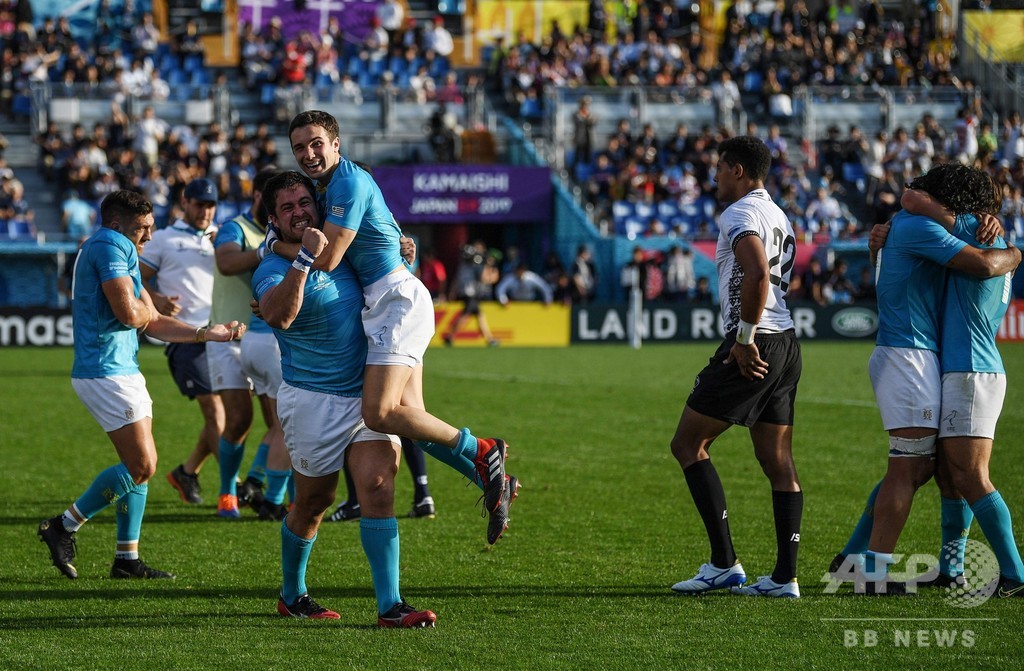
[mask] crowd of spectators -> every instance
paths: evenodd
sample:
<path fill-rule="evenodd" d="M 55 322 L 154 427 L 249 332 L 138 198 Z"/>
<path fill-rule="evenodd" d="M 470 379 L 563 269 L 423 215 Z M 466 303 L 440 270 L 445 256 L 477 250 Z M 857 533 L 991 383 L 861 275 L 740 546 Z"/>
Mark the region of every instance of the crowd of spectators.
<path fill-rule="evenodd" d="M 740 104 L 740 94 L 751 94 L 763 108 L 781 118 L 793 115 L 793 90 L 804 84 L 863 86 L 957 85 L 949 58 L 951 36 L 935 36 L 923 3 L 917 4 L 919 14 L 888 18 L 878 0 L 825 0 L 813 14 L 804 0 L 780 1 L 770 13 L 758 13 L 752 0 L 738 0 L 727 9 L 724 34 L 708 35 L 700 31 L 690 5 L 663 0 L 647 0 L 623 4 L 623 14 L 608 18 L 601 0 L 591 0 L 588 25 L 565 31 L 557 22 L 539 44 L 532 43 L 521 33 L 510 45 L 499 39 L 490 61 L 491 79 L 511 106 L 525 116 L 540 116 L 546 88 L 561 86 L 654 86 L 683 94 L 705 87 L 722 110 Z"/>
<path fill-rule="evenodd" d="M 31 206 L 25 197 L 25 188 L 21 180 L 17 178 L 13 169 L 9 166 L 4 154 L 9 142 L 0 133 L 0 241 L 7 239 L 22 240 L 35 240 L 37 232 L 34 220 L 35 214 Z"/>
<path fill-rule="evenodd" d="M 242 124 L 226 130 L 216 123 L 203 126 L 184 124 L 171 126 L 154 115 L 152 107 L 147 107 L 140 118 L 128 127 L 115 117 L 107 123 L 97 122 L 90 130 L 76 123 L 67 135 L 53 122 L 36 139 L 39 149 L 39 167 L 47 179 L 55 183 L 66 201 L 74 199 L 97 204 L 106 194 L 119 189 L 131 189 L 143 192 L 153 204 L 161 225 L 172 218 L 184 185 L 196 178 L 207 177 L 217 185 L 220 199 L 243 204 L 251 199 L 253 178 L 261 168 L 280 162 L 279 152 L 266 123 L 250 129 Z M 78 238 L 79 229 L 65 228 L 68 234 Z"/>
<path fill-rule="evenodd" d="M 580 245 L 570 266 L 566 267 L 555 252 L 549 253 L 540 269 L 535 272 L 520 256 L 518 248 L 512 246 L 503 251 L 496 248 L 488 248 L 483 241 L 479 240 L 465 246 L 459 265 L 450 274 L 429 248 L 423 249 L 423 258 L 416 271 L 436 302 L 451 300 L 496 301 L 506 306 L 510 302 L 540 302 L 544 304 L 585 304 L 594 300 L 597 288 L 597 268 L 592 259 L 590 249 L 584 245 Z"/>
<path fill-rule="evenodd" d="M 249 87 L 255 91 L 269 87 L 283 97 L 296 92 L 314 91 L 320 101 L 344 101 L 358 104 L 381 87 L 389 88 L 416 102 L 462 102 L 463 96 L 459 73 L 451 69 L 448 57 L 454 49 L 454 40 L 440 15 L 423 26 L 411 17 L 405 19 L 402 5 L 396 0 L 385 0 L 378 8 L 367 35 L 360 41 L 354 41 L 344 33 L 338 19 L 332 18 L 324 31 L 318 35 L 304 30 L 292 39 L 285 39 L 281 18 L 275 16 L 264 30 L 259 30 L 248 24 L 242 25 L 239 39 L 240 71 Z"/>

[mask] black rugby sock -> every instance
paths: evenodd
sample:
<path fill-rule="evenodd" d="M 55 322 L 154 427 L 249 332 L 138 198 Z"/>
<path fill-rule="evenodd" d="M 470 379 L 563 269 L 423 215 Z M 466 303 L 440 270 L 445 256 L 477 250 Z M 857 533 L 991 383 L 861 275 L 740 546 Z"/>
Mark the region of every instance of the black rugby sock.
<path fill-rule="evenodd" d="M 683 470 L 692 497 L 705 526 L 711 546 L 711 563 L 717 568 L 730 568 L 736 561 L 736 555 L 732 543 L 728 523 L 724 490 L 720 479 L 710 459 L 706 459 L 695 463 Z"/>
<path fill-rule="evenodd" d="M 797 576 L 797 559 L 799 547 L 800 532 L 803 504 L 803 496 L 802 491 L 792 492 L 772 491 L 772 497 L 778 552 L 776 565 L 771 577 L 776 583 L 783 584 L 789 582 Z"/>

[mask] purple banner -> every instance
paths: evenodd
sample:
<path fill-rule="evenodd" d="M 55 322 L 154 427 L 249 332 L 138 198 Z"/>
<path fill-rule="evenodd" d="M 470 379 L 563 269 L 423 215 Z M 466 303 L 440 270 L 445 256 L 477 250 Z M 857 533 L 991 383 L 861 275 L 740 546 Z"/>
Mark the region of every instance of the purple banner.
<path fill-rule="evenodd" d="M 391 211 L 400 223 L 547 223 L 552 215 L 552 189 L 550 169 L 489 165 L 423 165 L 419 166 L 382 166 L 374 169 L 373 176 L 380 187 Z"/>
<path fill-rule="evenodd" d="M 318 36 L 327 29 L 331 18 L 337 19 L 341 29 L 342 37 L 346 42 L 361 43 L 370 30 L 371 21 L 380 2 L 376 0 L 306 0 L 304 10 L 296 10 L 294 0 L 239 0 L 239 23 L 250 23 L 260 29 L 268 24 L 273 16 L 282 18 L 284 36 L 291 39 L 304 30 Z"/>

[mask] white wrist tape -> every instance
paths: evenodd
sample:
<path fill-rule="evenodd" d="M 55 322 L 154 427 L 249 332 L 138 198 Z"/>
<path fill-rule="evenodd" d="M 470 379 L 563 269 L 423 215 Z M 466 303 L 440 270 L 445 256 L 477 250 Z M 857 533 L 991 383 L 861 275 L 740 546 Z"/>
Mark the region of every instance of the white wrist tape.
<path fill-rule="evenodd" d="M 736 343 L 743 345 L 749 345 L 753 343 L 755 334 L 757 329 L 757 325 L 740 320 L 736 335 Z"/>

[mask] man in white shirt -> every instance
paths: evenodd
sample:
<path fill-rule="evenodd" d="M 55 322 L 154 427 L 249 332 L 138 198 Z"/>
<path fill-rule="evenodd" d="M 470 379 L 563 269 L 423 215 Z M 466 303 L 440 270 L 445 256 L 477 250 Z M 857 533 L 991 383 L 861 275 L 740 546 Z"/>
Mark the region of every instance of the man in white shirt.
<path fill-rule="evenodd" d="M 182 195 L 183 217 L 168 227 L 155 232 L 140 261 L 142 280 L 149 290 L 157 311 L 196 327 L 204 327 L 209 323 L 213 289 L 215 257 L 212 239 L 216 231 L 213 221 L 218 198 L 216 186 L 208 179 L 197 179 L 188 183 Z M 198 401 L 204 422 L 196 446 L 191 455 L 168 476 L 168 480 L 179 492 L 186 503 L 202 503 L 197 475 L 203 463 L 211 454 L 216 455 L 225 420 L 222 400 L 212 389 L 204 342 L 169 344 L 165 351 L 171 372 L 182 395 Z"/>
<path fill-rule="evenodd" d="M 431 26 L 430 25 L 424 30 L 423 39 L 424 50 L 432 49 L 439 57 L 447 57 L 454 51 L 454 44 L 453 39 L 449 31 L 444 27 L 442 16 L 435 16 Z"/>
<path fill-rule="evenodd" d="M 553 298 L 553 293 L 549 285 L 537 274 L 527 269 L 526 264 L 519 264 L 514 272 L 502 278 L 498 283 L 495 289 L 497 299 L 503 305 L 507 305 L 510 300 L 521 301 L 534 301 L 540 298 L 546 305 L 550 304 Z"/>

